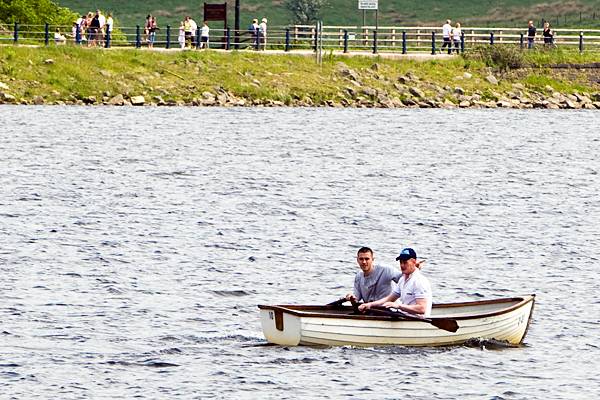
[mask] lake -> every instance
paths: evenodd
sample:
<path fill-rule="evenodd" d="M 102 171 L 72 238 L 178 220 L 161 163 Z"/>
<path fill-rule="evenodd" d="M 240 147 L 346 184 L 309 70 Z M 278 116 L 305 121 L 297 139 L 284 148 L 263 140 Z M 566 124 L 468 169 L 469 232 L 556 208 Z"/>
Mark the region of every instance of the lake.
<path fill-rule="evenodd" d="M 114 398 L 207 398 L 510 399 L 595 398 L 600 390 L 599 366 L 600 282 L 597 278 L 600 254 L 600 156 L 600 113 L 593 111 L 494 110 L 386 110 L 348 109 L 28 107 L 0 106 L 0 333 L 0 397 L 81 399 Z M 328 303 L 350 292 L 356 271 L 355 252 L 364 245 L 374 248 L 376 263 L 397 267 L 395 257 L 402 247 L 413 247 L 426 262 L 423 272 L 431 281 L 436 303 L 537 294 L 532 324 L 522 347 L 510 348 L 493 343 L 437 348 L 375 347 L 284 347 L 267 345 L 260 326 L 257 304 Z"/>

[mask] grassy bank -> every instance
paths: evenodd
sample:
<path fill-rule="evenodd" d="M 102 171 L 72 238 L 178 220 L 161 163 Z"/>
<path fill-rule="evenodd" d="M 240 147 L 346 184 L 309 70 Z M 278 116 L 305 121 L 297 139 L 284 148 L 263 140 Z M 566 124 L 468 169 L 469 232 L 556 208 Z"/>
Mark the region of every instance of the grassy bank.
<path fill-rule="evenodd" d="M 43 104 L 125 104 L 129 103 L 167 105 L 301 105 L 367 107 L 522 107 L 554 107 L 542 102 L 550 100 L 561 108 L 570 99 L 577 106 L 577 95 L 585 97 L 600 108 L 600 86 L 597 69 L 551 68 L 557 63 L 588 64 L 598 61 L 598 55 L 563 52 L 526 52 L 520 56 L 518 69 L 499 69 L 497 61 L 479 55 L 441 60 L 418 61 L 360 57 L 325 56 L 322 66 L 318 66 L 312 57 L 285 54 L 277 55 L 248 52 L 187 51 L 157 52 L 138 50 L 109 50 L 63 47 L 34 48 L 8 46 L 0 51 L 0 103 Z"/>

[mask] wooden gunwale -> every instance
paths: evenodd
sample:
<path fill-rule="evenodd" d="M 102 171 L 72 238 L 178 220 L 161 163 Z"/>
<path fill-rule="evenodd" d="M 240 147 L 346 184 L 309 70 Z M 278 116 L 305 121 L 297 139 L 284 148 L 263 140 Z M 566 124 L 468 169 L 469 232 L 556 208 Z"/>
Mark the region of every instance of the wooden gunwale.
<path fill-rule="evenodd" d="M 476 306 L 503 303 L 518 302 L 510 307 L 504 308 L 497 311 L 452 317 L 437 317 L 433 316 L 428 319 L 434 320 L 438 318 L 442 319 L 467 320 L 496 316 L 508 313 L 524 306 L 530 302 L 535 302 L 535 293 L 527 296 L 486 300 L 434 304 L 432 308 L 455 308 L 467 306 Z M 281 311 L 291 315 L 302 317 L 325 318 L 348 319 L 371 320 L 386 320 L 397 319 L 396 317 L 347 314 L 339 314 L 327 312 L 327 306 L 313 305 L 258 305 L 259 309 Z M 530 324 L 533 312 L 530 312 L 527 327 L 528 330 Z M 346 306 L 340 310 L 352 311 L 352 307 Z M 333 307 L 328 310 L 335 310 Z"/>

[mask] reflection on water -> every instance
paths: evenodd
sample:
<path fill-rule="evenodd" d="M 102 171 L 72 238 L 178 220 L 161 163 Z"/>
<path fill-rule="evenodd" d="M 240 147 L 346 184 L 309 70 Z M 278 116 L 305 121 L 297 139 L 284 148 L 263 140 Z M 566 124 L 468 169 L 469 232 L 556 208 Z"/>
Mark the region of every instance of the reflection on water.
<path fill-rule="evenodd" d="M 171 109 L 20 107 L 4 106 L 0 108 L 0 187 L 1 338 L 0 391 L 8 398 L 182 397 L 187 398 L 400 398 L 592 398 L 598 389 L 596 331 L 600 313 L 595 274 L 599 257 L 599 207 L 597 113 L 485 110 Z M 537 293 L 533 322 L 524 347 L 508 348 L 488 342 L 453 348 L 289 348 L 266 345 L 259 326 L 257 303 L 330 303 L 351 289 L 356 267 L 353 254 L 363 244 L 375 248 L 377 262 L 391 266 L 399 248 L 412 245 L 428 261 L 424 271 L 432 282 L 436 302 Z"/>

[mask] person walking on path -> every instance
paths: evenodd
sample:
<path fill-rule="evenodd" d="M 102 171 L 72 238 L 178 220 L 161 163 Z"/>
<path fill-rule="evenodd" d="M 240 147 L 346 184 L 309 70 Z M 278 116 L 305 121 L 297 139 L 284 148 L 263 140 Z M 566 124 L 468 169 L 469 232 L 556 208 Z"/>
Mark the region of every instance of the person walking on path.
<path fill-rule="evenodd" d="M 528 23 L 528 33 L 527 37 L 528 43 L 528 49 L 532 49 L 534 47 L 534 43 L 536 34 L 536 28 L 532 20 L 531 19 Z"/>
<path fill-rule="evenodd" d="M 443 43 L 440 52 L 442 52 L 446 47 L 448 48 L 447 52 L 451 55 L 452 47 L 452 43 L 451 34 L 452 28 L 450 19 L 449 18 L 446 22 L 442 27 Z"/>
<path fill-rule="evenodd" d="M 267 20 L 266 18 L 262 18 L 261 23 L 259 26 L 259 34 L 260 44 L 263 50 L 266 50 L 267 44 Z"/>
<path fill-rule="evenodd" d="M 207 24 L 207 21 L 203 21 L 203 25 L 201 28 L 200 44 L 200 48 L 208 49 L 209 47 L 209 33 L 210 29 Z"/>
<path fill-rule="evenodd" d="M 455 27 L 452 29 L 452 33 L 454 45 L 455 50 L 458 55 L 460 51 L 460 43 L 462 34 L 461 25 L 461 24 L 457 22 Z"/>

